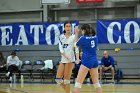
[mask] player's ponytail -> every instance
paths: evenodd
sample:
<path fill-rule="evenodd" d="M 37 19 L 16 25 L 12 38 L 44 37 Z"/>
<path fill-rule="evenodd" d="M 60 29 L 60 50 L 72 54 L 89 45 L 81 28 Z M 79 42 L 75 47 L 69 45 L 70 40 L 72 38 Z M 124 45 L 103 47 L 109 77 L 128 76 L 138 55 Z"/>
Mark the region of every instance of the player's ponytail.
<path fill-rule="evenodd" d="M 84 30 L 84 35 L 89 36 L 95 36 L 96 35 L 96 31 L 91 27 L 90 26 L 89 24 L 85 24 L 81 26 L 81 30 Z"/>
<path fill-rule="evenodd" d="M 95 36 L 96 34 L 96 30 L 95 32 L 94 28 L 90 27 L 90 34 L 91 36 Z"/>
<path fill-rule="evenodd" d="M 82 24 L 81 30 L 84 30 L 85 31 L 84 35 L 89 36 L 90 36 L 90 25 L 86 24 L 84 24 L 83 26 Z"/>

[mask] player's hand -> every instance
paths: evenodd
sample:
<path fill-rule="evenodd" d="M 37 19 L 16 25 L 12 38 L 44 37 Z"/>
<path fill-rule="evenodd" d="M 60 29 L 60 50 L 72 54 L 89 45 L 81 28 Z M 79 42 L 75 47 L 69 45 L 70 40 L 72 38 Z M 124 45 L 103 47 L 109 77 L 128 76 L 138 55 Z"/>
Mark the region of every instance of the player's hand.
<path fill-rule="evenodd" d="M 109 69 L 106 67 L 104 67 L 105 72 L 107 70 Z"/>
<path fill-rule="evenodd" d="M 66 55 L 66 59 L 68 62 L 72 62 L 70 60 Z"/>
<path fill-rule="evenodd" d="M 68 62 L 70 62 L 72 61 L 68 59 Z"/>
<path fill-rule="evenodd" d="M 79 34 L 79 30 L 77 25 L 74 29 L 75 33 L 75 34 Z"/>
<path fill-rule="evenodd" d="M 81 60 L 79 59 L 77 59 L 75 63 L 78 64 L 79 64 Z"/>

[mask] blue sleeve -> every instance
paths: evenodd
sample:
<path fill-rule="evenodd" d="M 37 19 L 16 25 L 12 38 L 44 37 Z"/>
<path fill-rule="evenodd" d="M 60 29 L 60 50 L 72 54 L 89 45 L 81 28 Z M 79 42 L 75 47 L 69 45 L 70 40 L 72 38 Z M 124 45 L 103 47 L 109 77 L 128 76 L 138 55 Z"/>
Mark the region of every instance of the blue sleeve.
<path fill-rule="evenodd" d="M 104 58 L 102 57 L 101 61 L 101 65 L 104 65 Z"/>
<path fill-rule="evenodd" d="M 114 58 L 112 57 L 110 58 L 111 62 L 111 65 L 114 66 Z"/>
<path fill-rule="evenodd" d="M 82 46 L 84 41 L 83 42 L 84 38 L 82 35 L 76 43 L 76 46 Z"/>

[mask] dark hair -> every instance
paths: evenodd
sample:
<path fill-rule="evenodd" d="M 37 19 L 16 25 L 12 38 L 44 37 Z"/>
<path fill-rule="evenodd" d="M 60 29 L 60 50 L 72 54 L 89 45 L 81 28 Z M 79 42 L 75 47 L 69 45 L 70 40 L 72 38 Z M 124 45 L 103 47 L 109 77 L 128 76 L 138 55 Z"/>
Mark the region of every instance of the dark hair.
<path fill-rule="evenodd" d="M 4 59 L 3 53 L 0 51 L 1 58 L 0 59 Z"/>
<path fill-rule="evenodd" d="M 89 24 L 84 24 L 83 26 L 82 24 L 81 30 L 84 30 L 85 32 L 85 34 L 83 35 L 90 36 L 95 36 L 96 35 L 96 31 L 91 27 L 90 26 Z"/>
<path fill-rule="evenodd" d="M 84 24 L 83 26 L 82 24 L 81 30 L 84 30 L 85 32 L 85 34 L 83 35 L 90 36 L 90 25 L 86 24 Z"/>
<path fill-rule="evenodd" d="M 95 36 L 96 34 L 96 30 L 95 32 L 94 28 L 91 27 L 90 30 L 90 34 L 91 36 Z"/>
<path fill-rule="evenodd" d="M 65 22 L 64 23 L 64 29 L 66 25 L 67 24 L 72 24 L 71 21 L 67 21 Z M 65 29 L 63 32 L 64 33 L 66 33 Z"/>
<path fill-rule="evenodd" d="M 14 51 L 10 54 L 16 56 L 16 52 Z"/>

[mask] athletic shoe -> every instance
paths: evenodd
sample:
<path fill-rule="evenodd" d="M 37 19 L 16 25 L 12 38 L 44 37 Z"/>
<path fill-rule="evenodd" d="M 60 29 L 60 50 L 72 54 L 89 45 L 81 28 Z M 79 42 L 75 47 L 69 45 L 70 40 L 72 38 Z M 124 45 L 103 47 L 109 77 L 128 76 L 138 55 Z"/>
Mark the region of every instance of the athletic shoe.
<path fill-rule="evenodd" d="M 103 82 L 101 81 L 98 82 L 101 84 L 103 84 Z"/>
<path fill-rule="evenodd" d="M 113 80 L 112 78 L 112 83 L 115 84 L 114 78 Z"/>
<path fill-rule="evenodd" d="M 89 84 L 90 86 L 90 78 L 87 78 L 86 82 L 88 86 Z"/>
<path fill-rule="evenodd" d="M 12 82 L 13 81 L 11 76 L 9 79 L 9 82 Z"/>

